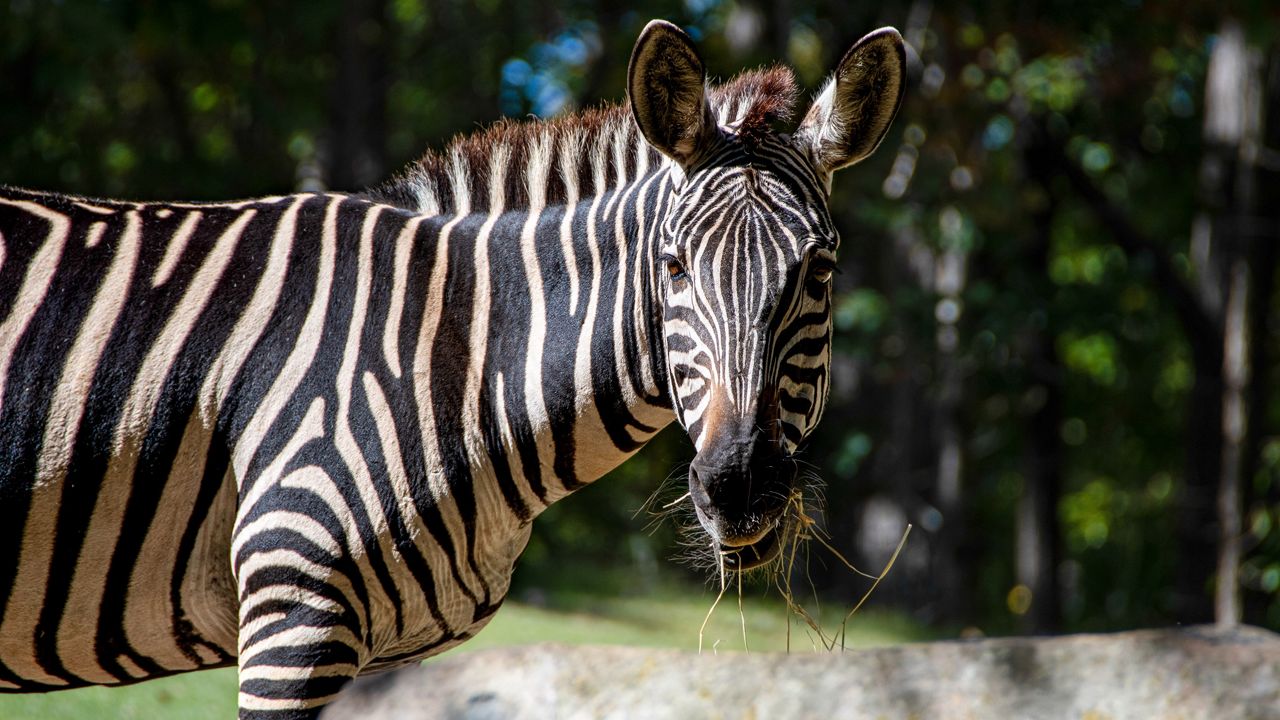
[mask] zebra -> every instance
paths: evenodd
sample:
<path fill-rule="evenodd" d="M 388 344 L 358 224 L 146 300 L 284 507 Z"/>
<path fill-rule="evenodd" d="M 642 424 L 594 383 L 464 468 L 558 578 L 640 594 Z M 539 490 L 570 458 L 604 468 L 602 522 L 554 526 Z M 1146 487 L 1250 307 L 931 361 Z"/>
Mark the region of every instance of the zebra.
<path fill-rule="evenodd" d="M 196 669 L 238 665 L 240 717 L 313 718 L 354 676 L 400 666 L 446 650 L 473 636 L 496 613 L 538 512 L 617 466 L 674 419 L 685 428 L 696 450 L 688 475 L 689 497 L 709 546 L 741 573 L 775 559 L 795 478 L 792 453 L 821 417 L 829 381 L 831 290 L 838 238 L 827 207 L 832 173 L 873 153 L 902 104 L 906 51 L 897 30 L 881 28 L 853 44 L 792 133 L 775 129 L 790 119 L 800 91 L 784 67 L 749 72 L 712 87 L 692 40 L 675 25 L 655 19 L 641 32 L 629 61 L 626 103 L 547 121 L 502 122 L 429 153 L 386 184 L 357 194 L 299 194 L 223 203 L 121 202 L 0 188 L 0 692 L 27 692 L 127 683 Z"/>

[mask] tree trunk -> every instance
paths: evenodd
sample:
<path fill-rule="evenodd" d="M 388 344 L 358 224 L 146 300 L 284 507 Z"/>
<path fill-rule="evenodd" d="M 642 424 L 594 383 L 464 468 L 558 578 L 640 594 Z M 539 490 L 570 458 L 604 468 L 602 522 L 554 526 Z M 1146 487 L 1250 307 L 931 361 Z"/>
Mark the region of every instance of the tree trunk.
<path fill-rule="evenodd" d="M 1192 351 L 1194 380 L 1188 401 L 1186 470 L 1182 487 L 1177 498 L 1177 520 L 1175 530 L 1177 545 L 1177 560 L 1173 614 L 1176 621 L 1185 624 L 1208 623 L 1213 617 L 1208 586 L 1215 569 L 1215 528 L 1214 495 L 1222 450 L 1221 353 L 1220 338 L 1206 338 L 1188 337 Z"/>
<path fill-rule="evenodd" d="M 329 186 L 343 190 L 353 190 L 366 187 L 382 179 L 386 173 L 386 97 L 388 78 L 386 0 L 345 0 L 337 33 L 337 69 L 333 88 L 330 129 L 326 167 Z"/>
<path fill-rule="evenodd" d="M 1255 167 L 1261 144 L 1261 85 L 1259 81 L 1260 57 L 1247 46 L 1242 28 L 1230 18 L 1223 23 L 1210 58 L 1206 82 L 1205 149 L 1201 178 L 1201 194 L 1208 235 L 1201 234 L 1200 241 L 1207 244 L 1207 256 L 1219 258 L 1200 274 L 1208 288 L 1200 294 L 1220 310 L 1222 377 L 1219 479 L 1217 489 L 1217 547 L 1214 613 L 1218 625 L 1232 627 L 1240 622 L 1239 568 L 1241 560 L 1241 469 L 1247 428 L 1250 345 L 1249 318 L 1251 273 L 1249 266 L 1254 232 L 1252 227 L 1257 205 Z"/>
<path fill-rule="evenodd" d="M 1249 375 L 1248 358 L 1247 314 L 1249 287 L 1249 271 L 1246 261 L 1242 258 L 1232 263 L 1224 328 L 1224 360 L 1222 473 L 1219 486 L 1217 507 L 1219 522 L 1218 557 L 1214 605 L 1216 623 L 1223 627 L 1233 627 L 1239 623 L 1241 615 L 1238 574 L 1241 555 L 1241 519 L 1240 478 L 1241 456 L 1246 424 L 1245 393 Z"/>
<path fill-rule="evenodd" d="M 1255 214 L 1248 228 L 1251 239 L 1248 258 L 1250 295 L 1247 311 L 1249 354 L 1246 364 L 1250 372 L 1244 392 L 1247 413 L 1240 468 L 1242 517 L 1250 517 L 1253 512 L 1266 509 L 1269 502 L 1280 502 L 1280 487 L 1273 483 L 1269 490 L 1272 495 L 1270 499 L 1251 482 L 1259 469 L 1263 439 L 1276 431 L 1268 425 L 1268 409 L 1271 403 L 1272 351 L 1269 329 L 1271 325 L 1277 266 L 1280 261 L 1280 204 L 1264 200 L 1280 197 L 1280 51 L 1280 46 L 1272 46 L 1260 77 L 1264 79 L 1259 106 L 1261 117 L 1260 143 L 1253 169 Z M 1264 624 L 1266 610 L 1272 599 L 1269 593 L 1242 588 L 1241 611 L 1242 619 L 1249 624 Z M 1245 555 L 1250 548 L 1246 545 L 1240 551 Z M 1263 538 L 1249 538 L 1255 542 Z"/>
<path fill-rule="evenodd" d="M 963 622 L 969 619 L 969 596 L 964 590 L 969 568 L 962 558 L 968 530 L 964 509 L 963 484 L 964 457 L 963 446 L 964 435 L 960 418 L 963 395 L 963 370 L 959 350 L 959 322 L 961 311 L 961 295 L 966 283 L 967 256 L 964 250 L 953 248 L 940 255 L 935 276 L 935 286 L 940 298 L 935 315 L 937 321 L 936 340 L 938 382 L 935 415 L 937 431 L 937 455 L 935 497 L 942 520 L 937 532 L 937 546 L 938 620 L 945 622 Z"/>
<path fill-rule="evenodd" d="M 1045 327 L 1029 326 L 1027 365 L 1030 371 L 1031 388 L 1039 396 L 1027 424 L 1028 436 L 1024 442 L 1024 484 L 1017 510 L 1016 570 L 1018 583 L 1028 589 L 1030 602 L 1023 616 L 1022 629 L 1029 634 L 1049 634 L 1061 630 L 1062 614 L 1058 573 L 1062 557 L 1061 531 L 1057 512 L 1061 491 L 1061 476 L 1062 370 L 1057 358 L 1053 328 L 1050 318 L 1050 297 L 1036 296 L 1035 301 L 1045 318 Z M 1030 246 L 1029 266 L 1043 269 L 1047 276 L 1054 204 L 1050 200 L 1043 209 L 1033 214 L 1034 239 Z M 1037 168 L 1034 173 L 1045 175 Z"/>

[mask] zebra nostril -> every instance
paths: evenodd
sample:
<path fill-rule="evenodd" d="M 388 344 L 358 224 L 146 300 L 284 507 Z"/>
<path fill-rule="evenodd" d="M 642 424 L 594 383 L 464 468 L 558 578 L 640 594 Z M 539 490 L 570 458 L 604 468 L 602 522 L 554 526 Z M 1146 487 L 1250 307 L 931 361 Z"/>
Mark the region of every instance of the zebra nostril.
<path fill-rule="evenodd" d="M 707 487 L 698 473 L 698 468 L 689 467 L 689 490 L 696 496 L 707 496 Z"/>
<path fill-rule="evenodd" d="M 691 466 L 689 472 L 689 487 L 692 498 L 696 503 L 705 507 L 709 504 L 711 499 L 703 479 L 699 474 L 696 468 Z"/>

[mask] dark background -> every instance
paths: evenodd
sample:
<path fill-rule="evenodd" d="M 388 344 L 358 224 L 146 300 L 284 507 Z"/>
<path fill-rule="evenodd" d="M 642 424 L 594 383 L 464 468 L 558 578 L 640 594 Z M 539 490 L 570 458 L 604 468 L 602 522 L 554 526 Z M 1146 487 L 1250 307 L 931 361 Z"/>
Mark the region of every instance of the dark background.
<path fill-rule="evenodd" d="M 827 482 L 824 521 L 834 544 L 867 570 L 879 571 L 909 522 L 917 529 L 872 602 L 900 609 L 946 632 L 972 626 L 986 632 L 1096 630 L 1239 618 L 1280 630 L 1280 399 L 1274 391 L 1277 357 L 1276 241 L 1280 228 L 1280 10 L 1273 4 L 1115 1 L 929 3 L 664 1 L 624 11 L 612 0 L 549 4 L 431 0 L 219 1 L 0 0 L 0 184 L 135 199 L 226 199 L 303 189 L 356 189 L 380 182 L 430 146 L 504 116 L 550 115 L 621 98 L 630 46 L 647 19 L 666 16 L 694 35 L 712 72 L 723 76 L 767 62 L 787 62 L 811 92 L 855 39 L 882 24 L 898 26 L 912 47 L 908 95 L 893 130 L 874 158 L 837 176 L 832 208 L 844 236 L 836 303 L 837 351 L 832 402 L 804 457 Z M 691 450 L 676 428 L 611 476 L 552 509 L 539 522 L 517 578 L 517 592 L 529 598 L 563 585 L 613 581 L 634 588 L 697 572 L 663 560 L 680 552 L 669 522 L 650 532 L 641 506 L 666 477 L 672 498 Z M 867 584 L 812 543 L 806 583 L 827 597 L 856 597 Z"/>

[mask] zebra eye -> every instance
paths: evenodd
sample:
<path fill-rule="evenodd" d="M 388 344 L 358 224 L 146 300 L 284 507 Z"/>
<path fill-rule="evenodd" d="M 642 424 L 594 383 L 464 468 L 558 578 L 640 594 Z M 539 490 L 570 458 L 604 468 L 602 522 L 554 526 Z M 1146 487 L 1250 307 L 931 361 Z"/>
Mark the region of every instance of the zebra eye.
<path fill-rule="evenodd" d="M 820 263 L 815 266 L 812 275 L 813 280 L 820 283 L 828 283 L 837 269 L 834 265 L 826 263 Z"/>
<path fill-rule="evenodd" d="M 673 256 L 664 254 L 660 258 L 665 265 L 669 276 L 673 280 L 682 280 L 686 275 L 686 271 L 680 262 Z"/>
<path fill-rule="evenodd" d="M 676 365 L 672 369 L 674 379 L 677 385 L 682 384 L 688 379 L 689 373 L 687 367 L 680 365 Z"/>

